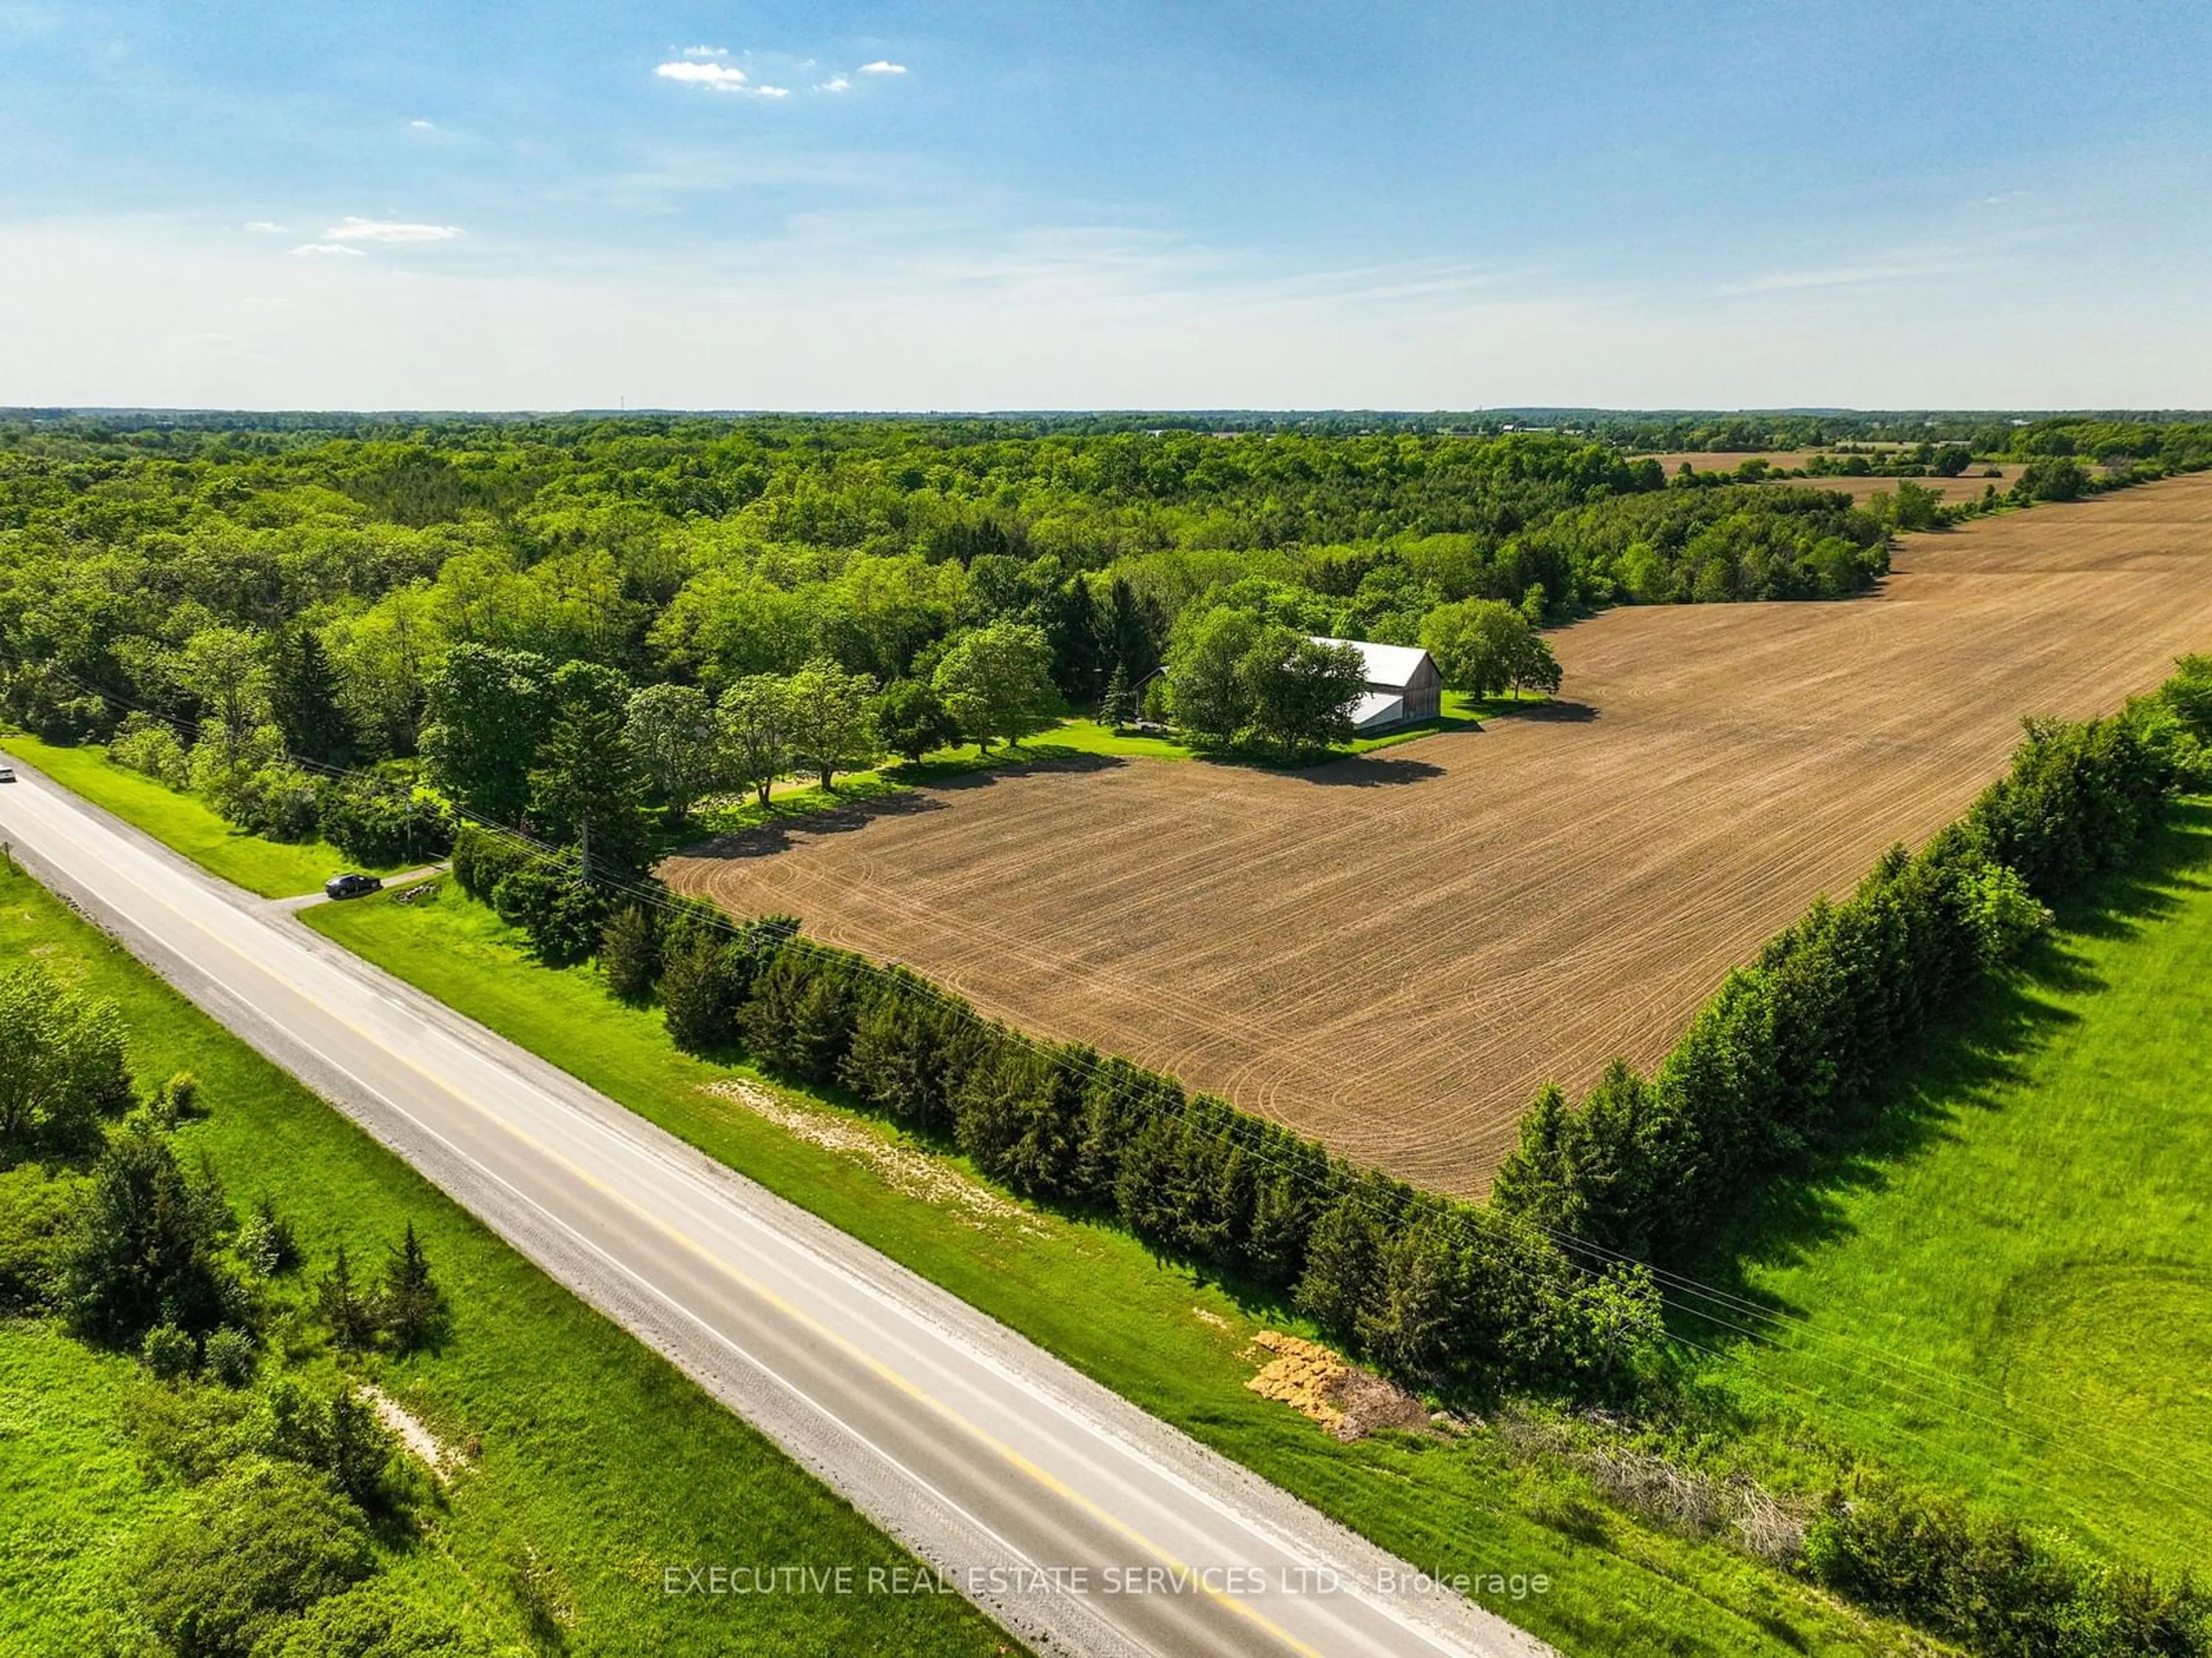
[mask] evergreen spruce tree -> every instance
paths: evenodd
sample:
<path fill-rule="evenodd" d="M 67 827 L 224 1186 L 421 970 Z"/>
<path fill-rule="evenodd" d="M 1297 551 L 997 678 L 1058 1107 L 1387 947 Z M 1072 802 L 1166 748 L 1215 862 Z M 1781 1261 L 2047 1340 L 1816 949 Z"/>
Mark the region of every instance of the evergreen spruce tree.
<path fill-rule="evenodd" d="M 62 1302 L 72 1327 L 81 1335 L 118 1348 L 135 1349 L 155 1325 L 170 1322 L 196 1335 L 222 1323 L 235 1297 L 214 1254 L 218 1246 L 210 1205 L 197 1200 L 194 1188 L 178 1166 L 167 1140 L 143 1120 L 136 1120 L 111 1142 L 94 1168 L 92 1184 L 74 1232 L 61 1251 Z"/>
<path fill-rule="evenodd" d="M 1321 1214 L 1310 1234 L 1304 1271 L 1294 1291 L 1294 1303 L 1327 1328 L 1346 1336 L 1357 1331 L 1361 1311 L 1368 1306 L 1377 1291 L 1379 1228 L 1358 1189 L 1346 1193 Z"/>
<path fill-rule="evenodd" d="M 412 1351 L 431 1339 L 444 1310 L 443 1296 L 432 1277 L 431 1268 L 410 1221 L 406 1227 L 403 1243 L 387 1262 L 383 1291 L 378 1307 L 379 1321 L 397 1349 L 404 1352 Z"/>
<path fill-rule="evenodd" d="M 1122 664 L 1115 662 L 1099 710 L 1101 722 L 1116 730 L 1133 722 L 1135 701 L 1126 669 Z"/>
<path fill-rule="evenodd" d="M 365 1351 L 372 1345 L 376 1328 L 375 1309 L 354 1281 L 348 1254 L 343 1243 L 337 1250 L 331 1272 L 320 1282 L 317 1297 L 319 1312 L 331 1333 L 334 1344 L 344 1351 Z"/>
<path fill-rule="evenodd" d="M 1280 1286 L 1296 1283 L 1303 1267 L 1305 1237 L 1305 1211 L 1293 1181 L 1288 1175 L 1277 1175 L 1261 1182 L 1255 1192 L 1251 1220 L 1243 1246 L 1247 1269 L 1262 1282 Z"/>
<path fill-rule="evenodd" d="M 270 646 L 267 695 L 271 717 L 282 732 L 288 752 L 300 758 L 330 762 L 349 758 L 352 742 L 351 726 L 337 701 L 337 680 L 319 639 L 310 628 L 300 627 L 279 631 Z"/>
<path fill-rule="evenodd" d="M 671 942 L 662 963 L 657 987 L 666 1027 L 678 1047 L 690 1054 L 708 1054 L 727 1045 L 735 1035 L 736 1000 L 727 960 L 728 948 L 712 931 L 690 927 Z"/>
<path fill-rule="evenodd" d="M 611 993 L 626 1003 L 641 1005 L 652 999 L 657 967 L 653 924 L 641 906 L 632 904 L 618 908 L 608 920 L 600 942 L 599 962 Z"/>

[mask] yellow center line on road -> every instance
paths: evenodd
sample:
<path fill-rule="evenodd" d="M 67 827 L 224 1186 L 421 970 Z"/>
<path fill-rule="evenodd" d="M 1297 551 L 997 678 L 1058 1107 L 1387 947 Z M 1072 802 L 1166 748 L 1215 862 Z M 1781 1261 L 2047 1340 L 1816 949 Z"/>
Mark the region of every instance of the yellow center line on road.
<path fill-rule="evenodd" d="M 302 986 L 287 984 L 284 987 L 453 1101 L 477 1112 L 568 1175 L 624 1208 L 800 1326 L 994 1452 L 1007 1464 L 1157 1559 L 1176 1576 L 1305 1658 L 1322 1658 L 1322 1655 L 1249 1603 L 1206 1582 L 1204 1575 L 952 1407 L 763 1283 L 506 1117 L 464 1095 L 458 1089 Z M 161 893 L 133 879 L 130 883 L 180 921 L 204 933 L 208 927 Z"/>
<path fill-rule="evenodd" d="M 991 1449 L 1013 1467 L 1155 1558 L 1181 1581 L 1189 1582 L 1224 1608 L 1243 1616 L 1304 1658 L 1322 1658 L 1317 1650 L 1288 1632 L 1250 1604 L 1206 1582 L 1203 1574 L 1105 1509 L 939 1398 L 705 1245 L 503 1115 L 471 1100 L 407 1055 L 386 1048 L 371 1033 L 305 989 L 295 993 L 460 1103 L 471 1108 L 571 1176 L 623 1207 L 791 1320 Z"/>

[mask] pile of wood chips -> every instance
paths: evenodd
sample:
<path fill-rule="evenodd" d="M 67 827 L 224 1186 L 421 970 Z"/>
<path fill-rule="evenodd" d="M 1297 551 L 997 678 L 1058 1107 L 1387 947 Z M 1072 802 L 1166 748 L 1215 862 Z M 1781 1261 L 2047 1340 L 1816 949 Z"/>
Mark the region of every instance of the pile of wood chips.
<path fill-rule="evenodd" d="M 1351 1442 L 1381 1427 L 1423 1431 L 1431 1426 L 1430 1412 L 1418 1398 L 1377 1375 L 1352 1364 L 1332 1350 L 1304 1338 L 1264 1330 L 1254 1338 L 1255 1345 L 1273 1355 L 1245 1384 L 1248 1389 L 1291 1406 L 1342 1441 Z"/>

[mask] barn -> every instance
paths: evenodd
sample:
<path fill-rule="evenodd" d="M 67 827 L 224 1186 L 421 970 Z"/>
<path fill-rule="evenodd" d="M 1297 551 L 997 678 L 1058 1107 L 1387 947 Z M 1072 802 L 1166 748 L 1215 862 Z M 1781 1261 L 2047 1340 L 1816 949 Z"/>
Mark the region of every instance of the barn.
<path fill-rule="evenodd" d="M 1366 690 L 1352 712 L 1355 735 L 1373 736 L 1403 726 L 1438 719 L 1441 712 L 1442 677 L 1431 655 L 1422 648 L 1315 636 L 1316 642 L 1329 646 L 1350 645 L 1363 653 Z"/>

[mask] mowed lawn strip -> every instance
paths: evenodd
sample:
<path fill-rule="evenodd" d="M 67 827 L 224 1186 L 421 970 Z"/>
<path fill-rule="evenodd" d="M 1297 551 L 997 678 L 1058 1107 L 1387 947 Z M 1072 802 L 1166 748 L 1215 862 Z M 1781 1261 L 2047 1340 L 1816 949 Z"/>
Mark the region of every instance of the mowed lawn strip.
<path fill-rule="evenodd" d="M 1937 1127 L 1916 1150 L 1881 1163 L 1881 1178 L 1827 1191 L 1832 1238 L 1750 1274 L 1754 1291 L 1802 1317 L 1776 1330 L 1781 1346 L 1741 1346 L 1721 1374 L 1756 1408 L 1813 1415 L 1832 1433 L 1941 1483 L 1984 1495 L 2124 1555 L 2204 1570 L 2212 1512 L 2212 802 L 2187 802 L 2156 873 L 2129 903 L 2055 939 L 2041 966 L 1990 1018 L 1996 1037 L 1931 1075 L 1903 1106 L 1906 1117 Z"/>
<path fill-rule="evenodd" d="M 369 1361 L 369 1371 L 453 1447 L 480 1439 L 481 1460 L 455 1480 L 418 1545 L 395 1565 L 395 1582 L 470 1615 L 503 1652 L 527 1646 L 512 1591 L 516 1560 L 532 1550 L 574 1615 L 565 1648 L 570 1654 L 997 1654 L 1015 1643 L 967 1602 L 951 1595 L 667 1595 L 663 1570 L 716 1564 L 806 1564 L 913 1569 L 914 1558 L 674 1369 L 539 1272 L 324 1102 L 234 1039 L 19 872 L 0 872 L 0 961 L 35 954 L 56 971 L 123 1004 L 142 1087 L 179 1068 L 198 1072 L 210 1115 L 179 1129 L 179 1152 L 188 1166 L 205 1150 L 239 1210 L 270 1193 L 298 1228 L 311 1276 L 325 1269 L 337 1242 L 379 1272 L 386 1248 L 413 1222 L 454 1309 L 453 1337 L 438 1353 Z M 83 1619 L 103 1596 L 118 1541 L 175 1498 L 143 1485 L 116 1411 L 137 1367 L 64 1340 L 49 1324 L 0 1321 L 0 1485 L 9 1493 L 0 1550 L 0 1650 L 84 1650 Z"/>
<path fill-rule="evenodd" d="M 1548 1592 L 1516 1597 L 1510 1584 L 1479 1589 L 1474 1597 L 1571 1655 L 1865 1654 L 1903 1649 L 1896 1631 L 1856 1617 L 1719 1544 L 1695 1542 L 1596 1509 L 1575 1477 L 1539 1472 L 1486 1431 L 1449 1441 L 1386 1436 L 1346 1445 L 1243 1387 L 1261 1358 L 1252 1336 L 1285 1324 L 1279 1309 L 1249 1305 L 1115 1230 L 1023 1207 L 1005 1218 L 981 1218 L 954 1200 L 896 1189 L 864 1158 L 825 1149 L 706 1089 L 750 1074 L 682 1054 L 668 1040 L 659 1014 L 613 1002 L 592 969 L 550 970 L 527 958 L 510 930 L 447 882 L 408 907 L 381 898 L 303 912 L 301 920 L 981 1309 L 1125 1397 L 1290 1491 L 1425 1570 L 1548 1578 Z M 887 1125 L 785 1088 L 776 1092 L 887 1145 L 902 1139 Z M 973 1176 L 963 1160 L 944 1158 L 946 1171 Z"/>
<path fill-rule="evenodd" d="M 389 873 L 400 865 L 361 865 L 324 841 L 279 844 L 232 826 L 202 799 L 106 760 L 102 746 L 61 747 L 9 732 L 0 732 L 0 750 L 34 766 L 52 780 L 114 814 L 211 872 L 264 897 L 291 896 L 315 891 L 335 872 L 367 867 L 367 873 Z"/>

